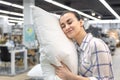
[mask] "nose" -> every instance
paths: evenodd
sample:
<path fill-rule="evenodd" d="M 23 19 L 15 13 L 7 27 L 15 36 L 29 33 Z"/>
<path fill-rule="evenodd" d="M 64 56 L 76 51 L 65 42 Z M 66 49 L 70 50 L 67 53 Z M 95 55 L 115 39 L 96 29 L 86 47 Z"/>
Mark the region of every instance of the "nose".
<path fill-rule="evenodd" d="M 70 26 L 66 24 L 66 29 L 67 31 L 70 27 Z"/>

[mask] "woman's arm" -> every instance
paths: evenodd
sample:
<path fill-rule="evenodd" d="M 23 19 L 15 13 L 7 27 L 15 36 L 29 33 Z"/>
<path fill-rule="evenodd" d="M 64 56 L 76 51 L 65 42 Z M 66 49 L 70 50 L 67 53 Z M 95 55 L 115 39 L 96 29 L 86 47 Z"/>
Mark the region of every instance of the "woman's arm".
<path fill-rule="evenodd" d="M 52 64 L 55 68 L 56 70 L 56 75 L 58 76 L 63 80 L 89 80 L 89 78 L 80 76 L 78 75 L 73 74 L 69 69 L 63 62 L 62 65 L 63 66 L 56 66 Z"/>

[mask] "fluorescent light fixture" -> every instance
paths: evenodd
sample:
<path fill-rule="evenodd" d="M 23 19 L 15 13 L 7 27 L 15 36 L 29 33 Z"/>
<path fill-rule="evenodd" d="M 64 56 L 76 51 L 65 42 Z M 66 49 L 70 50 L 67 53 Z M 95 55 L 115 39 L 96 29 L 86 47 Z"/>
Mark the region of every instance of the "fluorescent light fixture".
<path fill-rule="evenodd" d="M 9 7 L 12 3 L 0 0 L 0 4 L 2 4 L 9 5 Z"/>
<path fill-rule="evenodd" d="M 24 9 L 24 7 L 20 5 L 14 4 L 9 2 L 3 1 L 0 0 L 0 4 L 2 4 L 14 7 L 22 9 Z"/>
<path fill-rule="evenodd" d="M 8 25 L 12 25 L 11 26 L 16 24 L 14 23 L 8 23 Z"/>
<path fill-rule="evenodd" d="M 23 23 L 23 21 L 12 20 L 8 20 L 8 22 L 17 23 Z"/>
<path fill-rule="evenodd" d="M 23 18 L 11 17 L 4 15 L 0 15 L 0 17 L 5 17 L 9 19 L 21 21 L 25 20 Z"/>
<path fill-rule="evenodd" d="M 73 8 L 67 6 L 57 2 L 52 0 L 44 0 L 44 1 L 51 3 L 55 5 L 63 8 L 71 11 L 75 11 L 79 13 L 79 14 L 89 18 L 95 20 L 99 20 L 99 19 L 89 15 L 82 12 Z"/>
<path fill-rule="evenodd" d="M 24 7 L 20 5 L 14 4 L 12 4 L 12 6 L 17 8 L 24 9 Z"/>
<path fill-rule="evenodd" d="M 21 13 L 12 12 L 3 10 L 0 10 L 0 13 L 11 14 L 11 15 L 22 16 L 22 17 L 25 16 Z"/>
<path fill-rule="evenodd" d="M 4 15 L 0 15 L 0 17 L 7 17 L 8 19 L 8 16 Z"/>
<path fill-rule="evenodd" d="M 10 12 L 10 14 L 20 16 L 25 16 L 23 14 L 14 12 Z"/>
<path fill-rule="evenodd" d="M 91 24 L 104 23 L 120 23 L 120 20 L 98 20 L 100 21 L 89 20 L 88 23 Z"/>
<path fill-rule="evenodd" d="M 8 17 L 8 19 L 10 19 L 22 21 L 25 20 L 23 18 L 19 18 L 13 17 Z"/>
<path fill-rule="evenodd" d="M 99 0 L 111 13 L 118 19 L 120 20 L 120 16 L 115 12 L 105 0 Z"/>

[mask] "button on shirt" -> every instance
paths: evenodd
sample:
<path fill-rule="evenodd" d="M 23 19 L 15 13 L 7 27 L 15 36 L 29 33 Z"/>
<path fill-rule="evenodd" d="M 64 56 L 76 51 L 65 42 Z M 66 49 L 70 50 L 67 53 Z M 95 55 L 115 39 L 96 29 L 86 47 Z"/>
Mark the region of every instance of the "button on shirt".
<path fill-rule="evenodd" d="M 78 74 L 83 76 L 85 77 L 89 77 L 90 80 L 114 80 L 112 65 L 112 63 L 110 51 L 107 45 L 100 39 L 93 37 L 92 34 L 88 33 L 83 40 L 80 46 L 76 43 L 76 45 L 78 53 Z"/>

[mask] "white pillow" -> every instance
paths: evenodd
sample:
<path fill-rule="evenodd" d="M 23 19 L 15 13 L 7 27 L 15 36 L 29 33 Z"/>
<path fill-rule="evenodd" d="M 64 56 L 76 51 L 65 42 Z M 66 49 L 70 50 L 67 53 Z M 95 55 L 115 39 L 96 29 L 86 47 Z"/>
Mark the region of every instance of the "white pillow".
<path fill-rule="evenodd" d="M 28 76 L 33 77 L 42 78 L 43 76 L 41 66 L 42 65 L 38 64 L 34 66 L 27 74 Z"/>
<path fill-rule="evenodd" d="M 78 69 L 77 64 L 78 61 L 77 57 L 77 53 L 74 45 L 72 41 L 67 38 L 60 27 L 59 23 L 59 19 L 55 16 L 48 12 L 38 7 L 33 7 L 33 18 L 34 22 L 36 25 L 35 27 L 37 35 L 40 45 L 40 54 L 41 52 L 40 60 L 43 73 L 44 77 L 45 75 L 45 80 L 59 80 L 57 76 L 56 78 L 55 71 L 54 67 L 50 64 L 58 65 L 56 66 L 61 66 L 61 61 L 68 66 L 71 71 L 75 74 L 77 74 L 77 67 Z"/>

